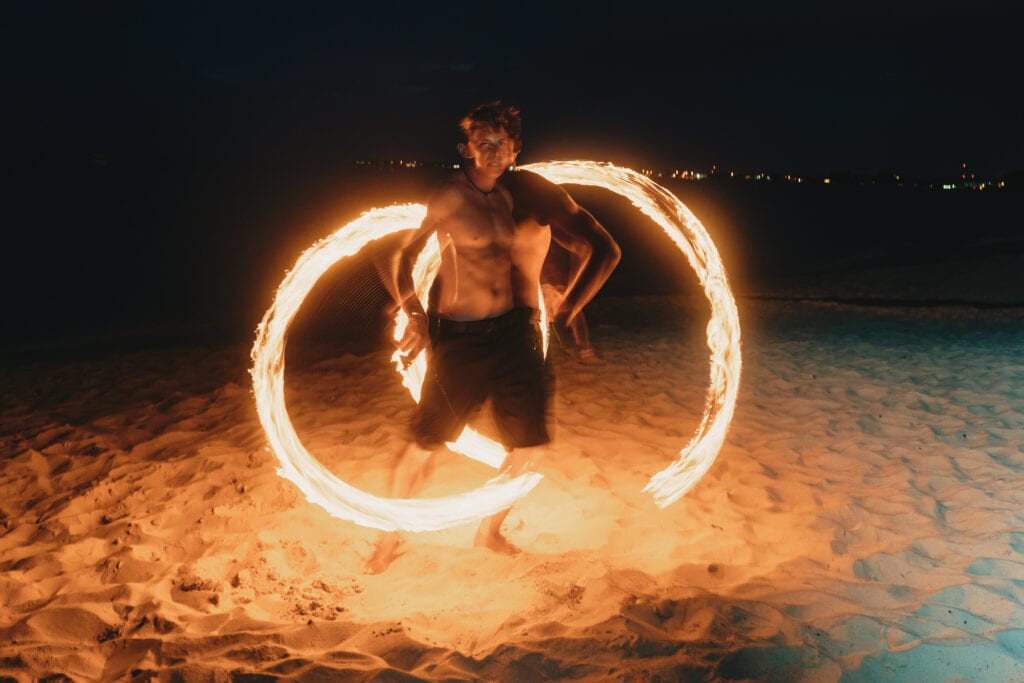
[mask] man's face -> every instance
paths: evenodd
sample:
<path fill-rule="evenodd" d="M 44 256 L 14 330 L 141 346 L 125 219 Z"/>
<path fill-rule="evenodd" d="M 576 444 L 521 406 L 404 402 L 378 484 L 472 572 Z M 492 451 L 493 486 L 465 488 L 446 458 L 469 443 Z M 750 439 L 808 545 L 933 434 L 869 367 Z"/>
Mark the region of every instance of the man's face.
<path fill-rule="evenodd" d="M 477 169 L 492 175 L 499 175 L 514 163 L 521 145 L 519 140 L 515 140 L 509 137 L 504 128 L 478 128 L 471 131 L 464 155 L 468 158 L 472 158 Z"/>

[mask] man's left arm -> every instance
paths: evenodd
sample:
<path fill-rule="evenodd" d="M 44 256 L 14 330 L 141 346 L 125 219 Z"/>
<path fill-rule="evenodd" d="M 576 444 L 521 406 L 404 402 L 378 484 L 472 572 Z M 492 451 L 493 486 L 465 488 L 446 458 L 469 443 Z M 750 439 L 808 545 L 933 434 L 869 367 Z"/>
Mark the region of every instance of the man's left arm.
<path fill-rule="evenodd" d="M 558 190 L 563 196 L 548 205 L 549 213 L 547 217 L 553 239 L 573 254 L 572 265 L 564 297 L 555 316 L 569 324 L 594 297 L 607 280 L 621 258 L 621 249 L 604 227 L 588 212 L 577 204 L 560 186 Z"/>

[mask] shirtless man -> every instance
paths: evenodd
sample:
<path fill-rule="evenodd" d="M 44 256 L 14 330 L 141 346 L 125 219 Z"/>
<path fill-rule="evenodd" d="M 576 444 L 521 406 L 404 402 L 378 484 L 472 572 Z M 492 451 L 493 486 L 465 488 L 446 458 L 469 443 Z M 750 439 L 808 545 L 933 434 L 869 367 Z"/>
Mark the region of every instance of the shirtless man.
<path fill-rule="evenodd" d="M 508 452 L 501 470 L 515 476 L 524 473 L 548 439 L 546 421 L 550 384 L 541 349 L 537 310 L 540 272 L 552 238 L 577 255 L 577 265 L 555 317 L 570 322 L 599 289 L 618 262 L 620 252 L 614 241 L 589 213 L 578 207 L 563 189 L 534 174 L 515 172 L 507 187 L 497 181 L 514 163 L 522 145 L 519 112 L 498 102 L 476 107 L 460 123 L 465 140 L 457 147 L 467 163 L 431 197 L 424 221 L 400 251 L 395 286 L 398 302 L 410 318 L 398 348 L 410 358 L 429 345 L 430 354 L 420 402 L 411 422 L 412 437 L 393 474 L 391 497 L 408 497 L 424 480 L 433 452 L 458 435 L 468 418 L 487 398 L 491 398 L 495 421 Z M 432 234 L 441 244 L 441 267 L 431 292 L 428 313 L 415 295 L 411 273 L 414 260 Z M 508 509 L 482 521 L 474 543 L 508 555 L 519 551 L 499 532 Z M 383 533 L 366 568 L 373 573 L 384 571 L 397 556 L 398 533 Z"/>

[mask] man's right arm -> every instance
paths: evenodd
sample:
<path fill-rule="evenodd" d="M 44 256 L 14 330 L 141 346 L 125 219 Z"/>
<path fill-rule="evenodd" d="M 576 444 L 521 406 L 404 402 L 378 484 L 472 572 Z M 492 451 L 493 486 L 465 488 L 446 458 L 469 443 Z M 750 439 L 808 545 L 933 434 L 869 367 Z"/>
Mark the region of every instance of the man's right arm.
<path fill-rule="evenodd" d="M 449 214 L 452 203 L 451 188 L 443 187 L 428 202 L 427 213 L 422 223 L 405 242 L 400 249 L 397 258 L 394 287 L 398 304 L 410 318 L 404 334 L 398 345 L 401 352 L 411 357 L 419 353 L 426 345 L 428 337 L 428 328 L 426 314 L 417 294 L 412 273 L 415 261 L 431 236 L 437 234 L 438 227 L 444 223 Z"/>

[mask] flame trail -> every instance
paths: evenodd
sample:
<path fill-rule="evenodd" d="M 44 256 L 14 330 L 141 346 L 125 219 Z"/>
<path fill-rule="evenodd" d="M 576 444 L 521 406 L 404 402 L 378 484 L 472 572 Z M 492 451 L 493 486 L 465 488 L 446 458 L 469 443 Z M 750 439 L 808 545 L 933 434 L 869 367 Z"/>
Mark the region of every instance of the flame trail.
<path fill-rule="evenodd" d="M 723 264 L 714 243 L 696 216 L 672 193 L 640 173 L 610 164 L 586 161 L 536 163 L 520 167 L 541 175 L 555 183 L 571 183 L 602 187 L 623 196 L 658 225 L 678 247 L 694 270 L 711 305 L 711 317 L 707 326 L 707 340 L 710 351 L 710 383 L 706 396 L 703 417 L 691 441 L 681 449 L 679 456 L 669 467 L 653 476 L 643 490 L 652 493 L 658 506 L 664 508 L 677 500 L 694 486 L 710 467 L 723 444 L 735 407 L 741 371 L 741 347 L 738 314 Z"/>
<path fill-rule="evenodd" d="M 427 209 L 421 205 L 402 205 L 370 210 L 306 250 L 279 286 L 275 300 L 259 325 L 252 353 L 252 374 L 258 414 L 272 448 L 279 461 L 278 474 L 296 484 L 309 501 L 320 505 L 333 516 L 383 530 L 429 531 L 456 526 L 505 509 L 531 490 L 542 476 L 531 472 L 514 478 L 501 474 L 474 490 L 461 494 L 437 498 L 413 499 L 396 499 L 374 496 L 351 486 L 330 472 L 306 451 L 290 422 L 284 402 L 285 343 L 287 330 L 302 302 L 322 275 L 335 263 L 358 252 L 368 243 L 397 231 L 418 227 Z"/>
<path fill-rule="evenodd" d="M 284 355 L 287 330 L 305 298 L 322 275 L 335 263 L 360 251 L 370 241 L 420 225 L 427 211 L 423 205 L 408 204 L 370 210 L 304 251 L 279 287 L 274 301 L 258 327 L 252 354 L 252 375 L 258 415 L 272 449 L 279 461 L 278 474 L 296 484 L 311 502 L 321 505 L 333 516 L 383 530 L 428 531 L 459 525 L 503 510 L 534 488 L 542 476 L 531 472 L 514 478 L 503 474 L 466 493 L 438 498 L 397 499 L 374 496 L 351 486 L 327 470 L 307 452 L 293 429 L 284 402 Z M 652 492 L 659 507 L 670 505 L 692 487 L 709 468 L 722 444 L 734 409 L 740 374 L 740 341 L 737 311 L 717 250 L 701 223 L 674 195 L 639 173 L 607 164 L 577 161 L 536 164 L 523 167 L 556 182 L 601 186 L 625 197 L 662 227 L 695 269 L 713 310 L 707 331 L 711 358 L 711 381 L 700 426 L 677 460 L 650 480 L 643 490 Z M 505 454 L 499 445 L 478 441 L 484 438 L 468 429 L 453 447 L 497 468 Z M 437 270 L 440 258 L 436 242 L 418 257 L 413 275 L 422 298 Z M 403 381 L 417 401 L 426 363 L 421 354 L 403 375 Z M 396 335 L 406 322 L 402 313 L 396 321 Z"/>

